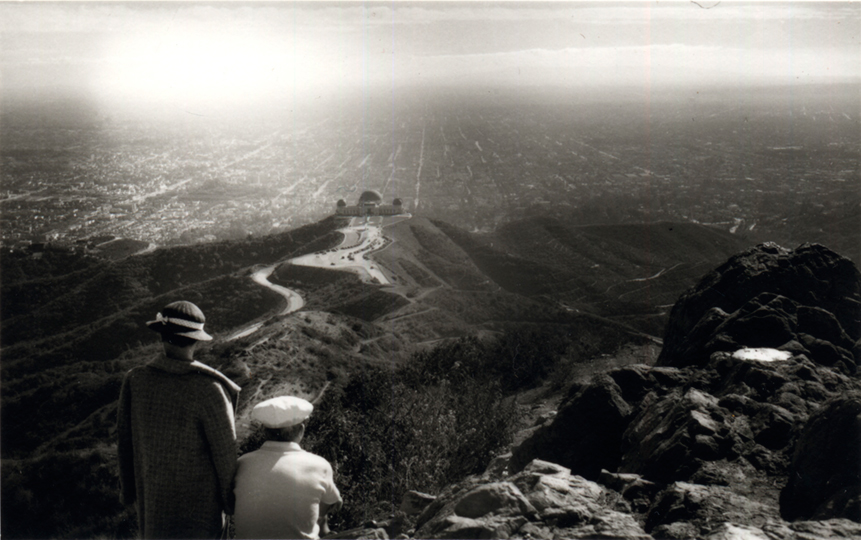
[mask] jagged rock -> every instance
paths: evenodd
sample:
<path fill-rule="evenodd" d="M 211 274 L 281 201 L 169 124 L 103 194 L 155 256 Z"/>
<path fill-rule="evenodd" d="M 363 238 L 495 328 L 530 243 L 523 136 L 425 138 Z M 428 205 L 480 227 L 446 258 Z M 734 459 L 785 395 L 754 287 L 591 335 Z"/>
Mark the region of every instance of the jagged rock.
<path fill-rule="evenodd" d="M 761 527 L 770 540 L 822 540 L 839 538 L 844 539 L 861 538 L 861 524 L 845 519 L 832 519 L 820 521 L 804 521 L 791 523 L 769 520 Z"/>
<path fill-rule="evenodd" d="M 483 476 L 490 478 L 503 476 L 508 469 L 512 456 L 513 455 L 509 452 L 493 458 L 486 468 Z"/>
<path fill-rule="evenodd" d="M 634 510 L 638 512 L 645 512 L 651 504 L 653 498 L 659 490 L 659 485 L 644 479 L 640 475 L 634 474 L 627 474 L 611 473 L 603 469 L 598 480 L 599 483 L 612 489 L 620 493 L 624 498 L 630 502 Z"/>
<path fill-rule="evenodd" d="M 838 366 L 847 373 L 854 373 L 856 360 L 850 350 L 853 343 L 831 313 L 816 307 L 804 306 L 788 298 L 770 293 L 762 293 L 749 301 L 715 327 L 710 335 L 702 336 L 703 341 L 693 344 L 689 352 L 693 357 L 702 359 L 718 352 L 731 352 L 743 348 L 771 348 L 784 350 L 791 349 L 797 354 L 806 354 L 822 365 Z"/>
<path fill-rule="evenodd" d="M 437 498 L 435 496 L 411 490 L 406 493 L 402 499 L 400 510 L 408 515 L 418 515 L 431 503 Z"/>
<path fill-rule="evenodd" d="M 687 522 L 674 522 L 674 523 L 658 525 L 651 532 L 653 538 L 663 540 L 688 540 L 699 537 L 699 528 Z"/>
<path fill-rule="evenodd" d="M 617 383 L 608 376 L 601 376 L 579 389 L 574 396 L 563 404 L 552 423 L 542 427 L 512 451 L 512 457 L 509 467 L 510 472 L 517 472 L 534 459 L 539 459 L 558 463 L 587 478 L 596 479 L 602 469 L 614 470 L 619 462 L 621 437 L 627 425 L 632 409 L 622 396 L 622 392 Z"/>
<path fill-rule="evenodd" d="M 598 484 L 571 474 L 570 470 L 557 464 L 534 459 L 519 473 L 505 481 L 482 485 L 473 478 L 451 487 L 427 508 L 418 521 L 415 538 L 508 538 L 514 536 L 521 538 L 583 538 L 606 537 L 640 539 L 650 538 L 631 515 L 619 512 L 612 508 L 614 498 Z"/>
<path fill-rule="evenodd" d="M 520 473 L 509 479 L 526 497 L 529 502 L 539 515 L 547 517 L 548 512 L 557 518 L 563 514 L 569 517 L 565 519 L 585 519 L 590 514 L 589 509 L 604 493 L 599 485 L 577 476 L 571 476 L 570 470 L 559 465 L 538 460 L 534 460 Z"/>
<path fill-rule="evenodd" d="M 635 405 L 641 401 L 645 396 L 656 384 L 654 380 L 650 375 L 650 370 L 649 366 L 643 365 L 633 365 L 612 370 L 607 374 L 619 386 L 623 399 L 631 405 Z"/>
<path fill-rule="evenodd" d="M 454 507 L 454 513 L 461 517 L 476 519 L 491 513 L 499 515 L 534 513 L 534 509 L 515 486 L 508 482 L 500 482 L 480 486 L 463 496 Z"/>
<path fill-rule="evenodd" d="M 730 523 L 723 523 L 717 530 L 706 536 L 706 540 L 772 540 L 759 528 L 742 525 L 738 525 Z"/>
<path fill-rule="evenodd" d="M 780 506 L 783 517 L 788 520 L 846 518 L 861 522 L 861 446 L 861 392 L 856 391 L 828 402 L 810 417 L 796 446 L 789 472 L 789 480 L 780 497 Z"/>
<path fill-rule="evenodd" d="M 416 538 L 438 538 L 467 539 L 492 538 L 508 539 L 528 521 L 524 516 L 488 516 L 479 520 L 451 514 L 439 520 L 433 520 L 416 532 Z"/>
<path fill-rule="evenodd" d="M 723 486 L 707 486 L 682 482 L 675 482 L 658 495 L 646 518 L 646 530 L 656 534 L 655 530 L 658 526 L 686 522 L 698 528 L 700 533 L 707 532 L 714 524 L 723 522 L 748 523 L 770 519 L 779 519 L 776 508 L 754 501 Z"/>
<path fill-rule="evenodd" d="M 621 493 L 627 489 L 630 486 L 642 481 L 642 477 L 637 474 L 630 474 L 612 473 L 606 470 L 602 470 L 597 482 L 616 491 Z"/>
<path fill-rule="evenodd" d="M 653 481 L 670 482 L 689 478 L 699 467 L 698 460 L 715 460 L 732 455 L 733 442 L 727 411 L 720 407 L 715 397 L 692 388 L 683 395 L 676 391 L 662 398 L 655 397 L 645 399 L 640 411 L 623 435 L 623 454 L 620 472 L 640 474 Z"/>
<path fill-rule="evenodd" d="M 698 285 L 683 294 L 672 309 L 657 366 L 706 365 L 712 352 L 736 350 L 740 346 L 779 347 L 792 341 L 792 347 L 803 346 L 815 361 L 846 362 L 845 354 L 861 336 L 861 275 L 852 262 L 821 246 L 805 244 L 792 251 L 771 244 L 763 244 L 735 256 L 703 278 Z M 833 351 L 822 343 L 811 341 L 806 345 L 800 334 L 806 334 L 834 346 Z M 845 367 L 854 372 L 854 358 L 851 365 Z M 808 345 L 816 349 L 816 353 L 808 349 Z"/>
<path fill-rule="evenodd" d="M 713 532 L 707 535 L 704 540 L 822 540 L 840 538 L 859 538 L 861 534 L 861 525 L 847 520 L 836 519 L 828 521 L 800 522 L 789 524 L 777 523 L 770 521 L 761 527 L 757 527 L 730 523 L 724 523 Z"/>
<path fill-rule="evenodd" d="M 480 484 L 476 478 L 466 480 L 461 487 L 441 496 L 426 508 L 417 521 L 416 536 L 420 538 L 507 538 L 528 520 L 522 514 L 534 514 L 535 510 L 515 485 L 508 482 L 500 482 L 489 484 Z"/>

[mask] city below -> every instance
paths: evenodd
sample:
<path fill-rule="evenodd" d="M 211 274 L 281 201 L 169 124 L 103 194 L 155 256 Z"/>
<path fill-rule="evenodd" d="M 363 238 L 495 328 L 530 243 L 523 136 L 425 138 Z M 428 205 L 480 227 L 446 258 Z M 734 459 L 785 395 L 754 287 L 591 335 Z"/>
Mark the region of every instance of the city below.
<path fill-rule="evenodd" d="M 65 112 L 61 107 L 7 112 L 3 127 L 0 198 L 2 245 L 15 249 L 42 243 L 93 248 L 118 238 L 134 241 L 132 252 L 160 246 L 245 238 L 295 228 L 335 213 L 338 199 L 354 205 L 362 191 L 377 190 L 388 205 L 397 198 L 409 212 L 447 221 L 473 232 L 490 231 L 506 222 L 544 213 L 586 224 L 669 220 L 710 224 L 737 234 L 772 236 L 784 242 L 807 241 L 800 232 L 831 236 L 859 213 L 860 118 L 852 100 L 817 99 L 813 92 L 806 98 L 736 101 L 703 97 L 699 103 L 653 103 L 647 110 L 638 102 L 594 103 L 564 102 L 564 96 L 490 96 L 479 100 L 452 95 L 409 95 L 399 107 L 343 105 L 300 117 L 289 112 L 245 119 L 199 117 L 187 112 L 176 119 L 122 119 L 93 111 Z"/>

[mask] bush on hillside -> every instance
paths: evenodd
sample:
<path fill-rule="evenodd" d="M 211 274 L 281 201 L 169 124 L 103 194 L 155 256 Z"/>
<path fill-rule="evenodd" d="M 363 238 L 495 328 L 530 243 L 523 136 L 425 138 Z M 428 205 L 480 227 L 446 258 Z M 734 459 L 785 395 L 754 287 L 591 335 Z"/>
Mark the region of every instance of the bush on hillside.
<path fill-rule="evenodd" d="M 417 353 L 414 359 L 405 369 L 405 376 L 418 384 L 437 384 L 440 380 L 461 378 L 496 381 L 504 392 L 509 393 L 533 386 L 541 382 L 554 368 L 569 348 L 570 340 L 567 332 L 529 328 L 509 330 L 496 340 L 482 341 L 474 337 L 467 337 L 444 343 L 429 351 Z"/>
<path fill-rule="evenodd" d="M 397 509 L 404 494 L 410 489 L 437 492 L 453 481 L 483 470 L 496 451 L 508 443 L 512 432 L 513 402 L 504 400 L 499 386 L 491 381 L 464 378 L 439 378 L 435 384 L 426 386 L 403 381 L 404 371 L 392 373 L 376 367 L 352 376 L 343 388 L 330 392 L 312 417 L 304 447 L 324 457 L 332 463 L 346 505 L 330 521 L 334 530 L 354 527 L 381 515 L 387 515 Z"/>
<path fill-rule="evenodd" d="M 416 354 L 405 366 L 395 371 L 371 368 L 355 373 L 344 383 L 330 390 L 310 421 L 304 446 L 332 462 L 346 506 L 332 518 L 332 529 L 351 528 L 397 509 L 404 494 L 410 489 L 434 493 L 469 475 L 482 472 L 494 455 L 511 442 L 516 417 L 512 393 L 538 383 L 551 373 L 569 345 L 566 333 L 522 329 L 509 331 L 497 340 L 483 341 L 471 336 L 443 344 L 430 351 Z M 250 451 L 262 444 L 262 437 L 257 433 L 243 445 L 242 451 Z"/>
<path fill-rule="evenodd" d="M 124 508 L 119 501 L 116 453 L 107 450 L 97 449 L 78 452 L 50 453 L 31 460 L 4 460 L 2 464 L 2 496 L 3 502 L 2 537 L 9 538 L 90 538 L 97 536 L 115 538 L 133 538 L 137 529 L 136 516 L 132 507 Z"/>

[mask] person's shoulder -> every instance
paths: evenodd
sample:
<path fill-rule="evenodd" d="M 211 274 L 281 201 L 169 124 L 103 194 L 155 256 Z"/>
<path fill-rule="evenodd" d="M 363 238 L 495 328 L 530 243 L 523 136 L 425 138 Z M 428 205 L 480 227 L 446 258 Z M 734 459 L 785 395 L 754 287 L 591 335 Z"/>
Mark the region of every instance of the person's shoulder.
<path fill-rule="evenodd" d="M 240 387 L 232 380 L 218 370 L 212 367 L 195 360 L 191 365 L 191 372 L 194 376 L 195 380 L 199 381 L 202 385 L 212 388 L 217 388 L 231 394 L 235 394 L 240 391 Z"/>
<path fill-rule="evenodd" d="M 320 466 L 324 466 L 331 469 L 331 464 L 323 457 L 313 453 L 303 450 L 302 454 L 302 459 L 307 461 L 316 463 Z"/>
<path fill-rule="evenodd" d="M 254 451 L 248 452 L 238 457 L 237 460 L 238 463 L 254 460 L 260 453 L 259 449 Z"/>
<path fill-rule="evenodd" d="M 132 368 L 124 374 L 124 381 L 129 381 L 143 377 L 145 377 L 149 372 L 146 365 L 140 365 Z"/>

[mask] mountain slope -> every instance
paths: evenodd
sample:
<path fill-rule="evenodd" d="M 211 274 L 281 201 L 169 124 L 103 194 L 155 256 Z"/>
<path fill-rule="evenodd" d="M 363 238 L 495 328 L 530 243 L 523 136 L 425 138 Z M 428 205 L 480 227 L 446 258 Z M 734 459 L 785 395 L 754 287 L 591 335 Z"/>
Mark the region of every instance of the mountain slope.
<path fill-rule="evenodd" d="M 296 266 L 284 261 L 301 254 L 328 249 L 340 242 L 345 221 L 333 218 L 287 233 L 242 241 L 171 248 L 112 262 L 64 252 L 2 254 L 2 414 L 3 500 L 42 500 L 28 511 L 25 536 L 133 534 L 132 515 L 109 497 L 114 484 L 115 403 L 123 373 L 159 353 L 155 335 L 143 326 L 164 304 L 182 297 L 194 301 L 207 313 L 207 327 L 217 339 L 199 351 L 198 358 L 220 369 L 244 387 L 237 418 L 241 437 L 251 439 L 248 412 L 254 402 L 286 391 L 315 399 L 322 391 L 339 393 L 342 386 L 378 368 L 385 374 L 416 359 L 416 354 L 464 336 L 481 336 L 514 373 L 533 365 L 565 365 L 553 374 L 563 386 L 576 366 L 611 359 L 623 346 L 650 350 L 663 332 L 666 308 L 716 260 L 720 263 L 744 241 L 702 226 L 669 224 L 576 227 L 546 217 L 509 225 L 494 234 L 475 235 L 438 221 L 415 217 L 384 228 L 386 246 L 370 255 L 391 281 L 383 286 L 350 273 Z M 301 293 L 306 308 L 290 315 L 278 315 L 284 300 L 251 280 L 254 270 L 280 262 L 270 279 Z M 563 346 L 536 356 L 516 337 L 520 331 L 555 337 Z M 58 492 L 53 491 L 49 473 L 60 467 L 75 471 L 76 480 Z M 97 509 L 81 510 L 73 501 L 107 501 Z M 651 351 L 629 355 L 653 358 Z"/>

